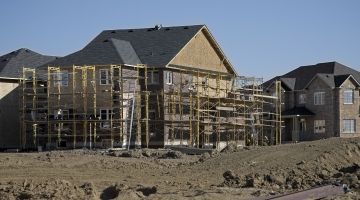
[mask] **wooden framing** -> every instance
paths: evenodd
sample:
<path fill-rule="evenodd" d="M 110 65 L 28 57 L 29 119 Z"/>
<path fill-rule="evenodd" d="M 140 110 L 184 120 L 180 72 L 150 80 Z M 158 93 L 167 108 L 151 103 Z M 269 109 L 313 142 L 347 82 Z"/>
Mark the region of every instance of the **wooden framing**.
<path fill-rule="evenodd" d="M 281 90 L 274 96 L 263 96 L 262 79 L 250 77 L 242 77 L 231 74 L 198 69 L 184 69 L 180 67 L 173 66 L 169 68 L 151 68 L 144 65 L 99 65 L 93 66 L 51 67 L 32 71 L 24 68 L 23 77 L 20 83 L 22 94 L 22 148 L 34 148 L 41 146 L 48 148 L 79 148 L 150 147 L 157 143 L 161 146 L 178 145 L 201 148 L 220 148 L 230 142 L 234 142 L 238 145 L 257 145 L 265 143 L 264 136 L 273 137 L 268 133 L 276 132 L 275 137 L 270 144 L 280 144 L 282 123 L 281 118 Z M 148 85 L 148 74 L 153 70 L 157 70 L 160 77 L 166 71 L 170 71 L 173 75 L 173 83 L 166 85 L 161 77 L 158 86 Z M 71 77 L 67 88 L 62 88 L 56 81 L 54 77 L 60 77 L 63 69 L 70 71 Z M 97 71 L 104 69 L 107 84 L 101 84 L 102 78 Z M 268 112 L 264 111 L 264 105 L 274 105 L 276 109 Z M 54 111 L 58 111 L 58 117 L 53 116 Z M 104 105 L 107 109 L 101 110 Z M 63 116 L 66 110 L 67 116 Z"/>

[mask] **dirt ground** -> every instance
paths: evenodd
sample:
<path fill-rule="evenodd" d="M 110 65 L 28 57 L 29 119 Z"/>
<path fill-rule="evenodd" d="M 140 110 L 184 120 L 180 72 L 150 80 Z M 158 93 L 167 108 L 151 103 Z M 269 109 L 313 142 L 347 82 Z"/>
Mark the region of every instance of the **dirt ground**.
<path fill-rule="evenodd" d="M 254 199 L 297 191 L 328 184 L 345 184 L 351 191 L 338 197 L 328 197 L 328 199 L 360 199 L 360 138 L 352 139 L 333 138 L 333 139 L 265 147 L 248 147 L 243 149 L 227 148 L 224 152 L 218 153 L 198 155 L 185 155 L 178 152 L 166 150 L 154 150 L 120 151 L 111 152 L 83 150 L 58 151 L 34 153 L 0 153 L 0 200 L 15 199 L 221 199 Z"/>

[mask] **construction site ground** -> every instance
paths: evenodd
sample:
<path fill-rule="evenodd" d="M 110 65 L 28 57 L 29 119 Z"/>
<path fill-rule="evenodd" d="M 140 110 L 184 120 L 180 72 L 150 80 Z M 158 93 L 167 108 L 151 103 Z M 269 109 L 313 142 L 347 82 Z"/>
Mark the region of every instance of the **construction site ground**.
<path fill-rule="evenodd" d="M 331 184 L 346 186 L 347 193 L 327 197 L 327 199 L 359 199 L 360 177 L 360 138 L 348 139 L 333 138 L 324 140 L 274 146 L 237 148 L 231 145 L 222 152 L 202 155 L 186 155 L 179 152 L 161 149 L 156 151 L 148 149 L 128 151 L 70 150 L 45 152 L 19 153 L 0 153 L 0 200 L 17 199 L 260 199 L 269 198 L 279 195 Z"/>

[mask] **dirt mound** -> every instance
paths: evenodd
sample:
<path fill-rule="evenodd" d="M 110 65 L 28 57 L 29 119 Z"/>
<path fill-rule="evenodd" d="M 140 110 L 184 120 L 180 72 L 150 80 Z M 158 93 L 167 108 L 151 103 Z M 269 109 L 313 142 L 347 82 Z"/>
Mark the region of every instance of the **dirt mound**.
<path fill-rule="evenodd" d="M 235 142 L 229 142 L 224 149 L 221 150 L 222 153 L 228 153 L 235 152 L 241 149 Z"/>
<path fill-rule="evenodd" d="M 240 185 L 240 180 L 239 176 L 234 173 L 233 171 L 229 170 L 225 172 L 224 172 L 223 176 L 225 180 L 224 181 L 221 185 L 221 186 L 234 187 L 239 187 Z"/>
<path fill-rule="evenodd" d="M 26 180 L 22 183 L 18 182 L 9 182 L 5 184 L 1 184 L 0 191 L 0 199 L 96 199 L 97 195 L 93 186 L 90 182 L 80 187 L 69 182 L 65 180 L 57 180 L 51 179 L 49 180 L 45 180 L 40 183 L 30 182 Z"/>
<path fill-rule="evenodd" d="M 104 189 L 100 196 L 100 199 L 103 200 L 115 199 L 117 200 L 138 199 L 143 199 L 143 198 L 151 195 L 156 193 L 157 191 L 157 187 L 153 186 L 154 187 L 150 187 L 139 185 L 135 187 L 130 187 L 126 185 L 122 184 L 116 184 L 108 187 Z"/>
<path fill-rule="evenodd" d="M 180 159 L 184 157 L 184 156 L 181 152 L 177 151 L 167 150 L 153 150 L 147 149 L 141 150 L 143 149 L 138 149 L 136 150 L 132 150 L 126 151 L 128 150 L 113 151 L 109 152 L 109 154 L 108 155 L 116 157 L 120 157 L 137 158 L 149 158 L 166 159 L 170 158 L 171 159 Z"/>
<path fill-rule="evenodd" d="M 151 149 L 111 151 L 97 151 L 81 150 L 57 151 L 34 153 L 8 153 L 0 154 L 0 200 L 7 199 L 142 199 L 146 198 L 155 199 L 246 199 L 298 191 L 314 187 L 330 184 L 344 185 L 345 190 L 350 192 L 346 193 L 346 197 L 359 196 L 360 178 L 360 138 L 343 139 L 338 137 L 331 139 L 275 146 L 253 147 L 233 150 L 229 147 L 224 153 L 196 155 L 186 155 L 178 152 L 165 149 Z"/>
<path fill-rule="evenodd" d="M 168 152 L 162 155 L 161 158 L 168 159 L 179 159 L 183 158 L 183 154 L 181 152 L 177 151 L 168 151 Z"/>
<path fill-rule="evenodd" d="M 260 164 L 253 160 L 249 166 L 254 168 L 253 172 L 244 174 L 241 176 L 237 175 L 232 171 L 227 171 L 223 174 L 224 180 L 221 186 L 234 187 L 249 187 L 273 190 L 279 193 L 283 193 L 287 191 L 297 190 L 301 190 L 328 184 L 341 184 L 353 191 L 358 191 L 360 187 L 360 143 L 355 141 L 345 142 L 329 147 L 322 148 L 323 146 L 340 142 L 333 139 L 322 141 L 326 144 L 318 144 L 316 145 L 303 143 L 298 145 L 285 145 L 271 148 L 276 148 L 277 152 L 269 152 L 268 157 Z M 277 164 L 267 159 L 277 157 L 270 154 L 284 154 L 282 151 L 292 151 L 285 153 L 293 153 L 293 158 L 297 158 L 297 147 L 301 148 L 303 153 L 313 159 L 286 162 L 286 159 L 290 161 L 291 157 L 278 157 Z M 258 150 L 251 150 L 247 153 L 253 152 L 255 157 Z M 288 146 L 292 146 L 295 150 L 289 150 Z M 262 166 L 267 168 L 260 169 L 256 166 Z M 232 159 L 236 159 L 234 153 Z M 319 143 L 319 141 L 311 143 Z M 224 159 L 223 162 L 228 163 Z"/>

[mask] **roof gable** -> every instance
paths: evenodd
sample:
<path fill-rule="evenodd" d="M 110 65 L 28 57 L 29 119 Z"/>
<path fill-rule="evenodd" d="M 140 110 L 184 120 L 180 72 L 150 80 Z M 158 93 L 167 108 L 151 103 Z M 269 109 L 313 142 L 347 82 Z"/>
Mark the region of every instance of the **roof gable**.
<path fill-rule="evenodd" d="M 236 74 L 236 72 L 222 51 L 220 47 L 212 36 L 208 29 L 204 26 L 174 57 L 169 63 L 169 66 L 192 67 L 208 70 L 226 73 Z"/>
<path fill-rule="evenodd" d="M 328 87 L 333 88 L 335 87 L 334 76 L 331 74 L 316 74 L 307 84 L 304 88 L 306 89 L 307 88 L 316 80 L 318 79 L 320 80 L 328 86 Z"/>
<path fill-rule="evenodd" d="M 354 79 L 358 82 L 360 82 L 360 72 L 336 62 L 329 62 L 327 63 L 321 63 L 314 65 L 302 66 L 279 77 L 282 78 L 296 78 L 296 82 L 295 85 L 294 90 L 302 90 L 306 88 L 311 83 L 314 78 L 319 77 L 323 81 L 330 87 L 338 87 L 338 82 L 341 80 L 340 76 L 345 75 L 352 75 Z M 269 85 L 269 82 L 264 84 Z M 273 79 L 269 80 L 273 82 Z"/>
<path fill-rule="evenodd" d="M 347 80 L 351 79 L 354 84 L 358 86 L 360 86 L 360 83 L 351 75 L 338 75 L 340 76 L 335 76 L 335 81 L 336 87 L 342 87 L 343 85 L 346 81 Z"/>
<path fill-rule="evenodd" d="M 57 57 L 52 56 L 48 56 L 37 53 L 28 49 L 23 48 L 18 50 L 17 50 L 7 54 L 0 57 L 0 77 L 4 77 L 19 78 L 22 72 L 22 67 L 36 68 L 55 59 Z"/>

